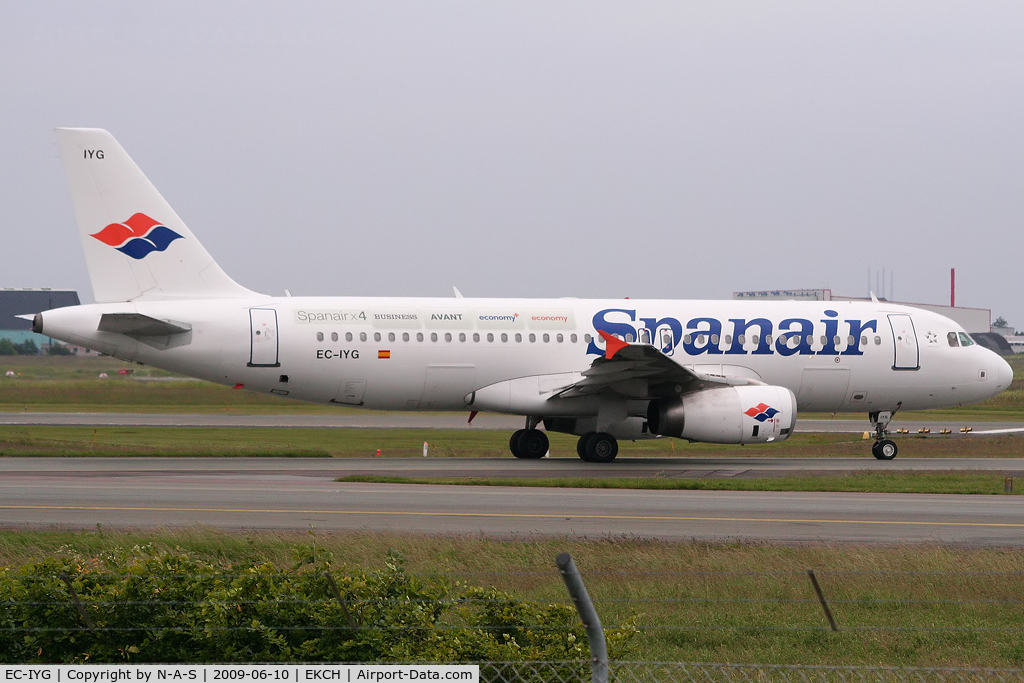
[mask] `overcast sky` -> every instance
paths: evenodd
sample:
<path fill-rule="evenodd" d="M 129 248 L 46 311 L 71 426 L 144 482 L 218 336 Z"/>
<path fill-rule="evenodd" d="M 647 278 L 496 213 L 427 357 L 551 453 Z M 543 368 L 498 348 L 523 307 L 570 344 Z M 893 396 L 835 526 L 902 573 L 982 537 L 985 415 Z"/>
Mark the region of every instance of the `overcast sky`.
<path fill-rule="evenodd" d="M 741 2 L 431 2 L 11 2 L 0 2 L 0 226 L 4 244 L 1 286 L 72 288 L 92 299 L 52 129 L 58 125 L 108 128 L 230 275 L 249 288 L 268 293 L 449 296 L 454 284 L 468 296 L 731 298 L 733 290 L 826 287 L 841 295 L 866 295 L 869 268 L 892 270 L 896 300 L 949 303 L 949 268 L 957 268 L 958 304 L 988 308 L 1024 329 L 1021 252 L 1024 204 L 1024 3 L 967 1 Z"/>

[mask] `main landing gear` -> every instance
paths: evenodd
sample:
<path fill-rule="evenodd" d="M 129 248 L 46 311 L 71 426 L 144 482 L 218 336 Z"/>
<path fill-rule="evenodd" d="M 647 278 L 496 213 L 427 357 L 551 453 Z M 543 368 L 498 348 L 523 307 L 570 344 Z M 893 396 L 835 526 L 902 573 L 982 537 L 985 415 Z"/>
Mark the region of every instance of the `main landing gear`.
<path fill-rule="evenodd" d="M 537 421 L 528 417 L 525 429 L 518 430 L 512 434 L 509 444 L 511 453 L 517 458 L 524 459 L 542 459 L 549 451 L 549 439 L 543 431 L 536 429 Z"/>
<path fill-rule="evenodd" d="M 545 432 L 537 429 L 539 421 L 533 418 L 527 418 L 526 428 L 518 430 L 511 435 L 509 443 L 510 451 L 518 459 L 537 459 L 542 458 L 549 452 L 549 441 Z M 618 451 L 618 444 L 616 439 L 612 434 L 601 432 L 588 432 L 580 437 L 577 444 L 577 453 L 583 461 L 597 463 L 610 463 L 616 458 Z"/>
<path fill-rule="evenodd" d="M 891 460 L 895 458 L 898 452 L 897 444 L 893 441 L 887 438 L 888 434 L 888 426 L 893 416 L 903 403 L 899 403 L 894 411 L 882 411 L 869 413 L 869 419 L 874 429 L 875 435 L 875 441 L 872 447 L 872 454 L 876 459 L 883 460 Z"/>
<path fill-rule="evenodd" d="M 610 463 L 616 458 L 618 450 L 617 440 L 610 434 L 602 432 L 588 432 L 580 437 L 577 443 L 577 453 L 583 461 L 597 463 Z"/>

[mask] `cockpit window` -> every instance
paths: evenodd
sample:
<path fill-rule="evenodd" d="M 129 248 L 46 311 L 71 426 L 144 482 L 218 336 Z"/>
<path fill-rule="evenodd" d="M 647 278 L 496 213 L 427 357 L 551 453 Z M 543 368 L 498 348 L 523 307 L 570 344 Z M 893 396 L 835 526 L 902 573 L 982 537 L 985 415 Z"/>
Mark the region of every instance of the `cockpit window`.
<path fill-rule="evenodd" d="M 966 347 L 974 345 L 974 341 L 970 338 L 968 334 L 963 332 L 958 333 L 961 344 L 964 347 Z"/>
<path fill-rule="evenodd" d="M 958 336 L 956 332 L 948 332 L 947 335 L 947 340 L 950 347 L 958 347 L 959 345 Z"/>

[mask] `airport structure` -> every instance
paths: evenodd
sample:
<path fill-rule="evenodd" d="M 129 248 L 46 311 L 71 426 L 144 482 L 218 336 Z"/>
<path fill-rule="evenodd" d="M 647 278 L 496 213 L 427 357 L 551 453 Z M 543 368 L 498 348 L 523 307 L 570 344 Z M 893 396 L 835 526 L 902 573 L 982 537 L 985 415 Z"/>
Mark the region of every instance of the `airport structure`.
<path fill-rule="evenodd" d="M 991 309 L 908 302 L 893 301 L 891 303 L 923 309 L 937 313 L 953 320 L 959 324 L 980 344 L 1004 355 L 1024 350 L 1024 343 L 1019 343 L 1019 348 L 1014 345 L 1015 339 L 992 326 Z M 842 296 L 834 294 L 831 289 L 807 289 L 799 288 L 734 292 L 733 299 L 742 300 L 841 301 L 866 302 L 871 298 Z M 887 300 L 879 297 L 880 302 Z"/>
<path fill-rule="evenodd" d="M 15 316 L 27 314 L 33 314 L 56 308 L 81 305 L 77 291 L 70 290 L 3 288 L 0 292 L 0 339 L 8 339 L 16 345 L 31 340 L 40 348 L 48 347 L 52 340 L 46 336 L 32 332 L 32 322 Z"/>

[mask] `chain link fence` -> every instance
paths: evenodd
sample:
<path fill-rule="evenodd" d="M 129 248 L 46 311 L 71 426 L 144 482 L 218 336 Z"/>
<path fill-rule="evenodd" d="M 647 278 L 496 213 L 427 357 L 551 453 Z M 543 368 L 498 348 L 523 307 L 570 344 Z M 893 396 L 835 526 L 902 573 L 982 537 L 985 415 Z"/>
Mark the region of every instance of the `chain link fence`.
<path fill-rule="evenodd" d="M 613 683 L 982 683 L 1024 683 L 1024 670 L 940 668 L 907 668 L 856 666 L 770 665 L 703 663 L 612 661 L 609 665 L 609 681 Z M 482 662 L 480 666 L 480 683 L 583 683 L 591 680 L 590 662 Z"/>

